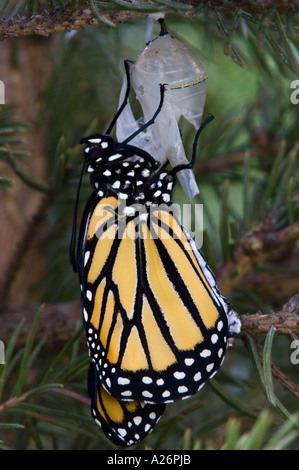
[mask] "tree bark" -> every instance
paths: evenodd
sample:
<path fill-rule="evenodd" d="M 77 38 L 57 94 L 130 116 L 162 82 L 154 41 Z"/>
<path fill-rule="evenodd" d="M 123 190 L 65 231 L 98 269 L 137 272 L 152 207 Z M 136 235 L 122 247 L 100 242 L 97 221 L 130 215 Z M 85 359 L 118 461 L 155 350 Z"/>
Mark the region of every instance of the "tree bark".
<path fill-rule="evenodd" d="M 38 280 L 42 278 L 44 267 L 44 258 L 36 237 L 38 231 L 37 214 L 40 214 L 39 224 L 44 220 L 41 213 L 44 195 L 25 184 L 18 178 L 7 164 L 0 162 L 0 168 L 1 174 L 13 180 L 13 187 L 6 192 L 1 191 L 0 254 L 0 301 L 6 300 L 15 302 L 36 300 L 36 287 Z M 10 39 L 5 42 L 5 47 L 1 46 L 0 50 L 1 78 L 5 86 L 5 102 L 15 106 L 17 120 L 26 124 L 26 139 L 21 148 L 30 152 L 30 157 L 25 158 L 26 172 L 33 180 L 44 184 L 47 173 L 47 160 L 44 148 L 44 126 L 38 122 L 42 93 L 49 77 L 51 61 L 46 59 L 50 56 L 51 44 L 50 39 L 27 37 L 18 40 Z"/>

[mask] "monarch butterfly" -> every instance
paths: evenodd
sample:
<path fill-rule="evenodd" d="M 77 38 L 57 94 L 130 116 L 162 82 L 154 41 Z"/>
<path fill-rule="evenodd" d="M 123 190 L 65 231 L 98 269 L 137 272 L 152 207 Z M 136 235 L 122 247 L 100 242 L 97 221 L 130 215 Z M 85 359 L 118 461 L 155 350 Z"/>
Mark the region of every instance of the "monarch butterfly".
<path fill-rule="evenodd" d="M 124 101 L 105 135 L 96 134 L 83 139 L 85 160 L 81 176 L 87 168 L 94 190 L 85 208 L 80 230 L 77 263 L 75 259 L 75 228 L 73 232 L 70 252 L 74 270 L 78 269 L 81 287 L 83 319 L 91 361 L 89 380 L 92 414 L 109 438 L 119 445 L 131 445 L 148 434 L 162 415 L 167 403 L 186 398 L 196 393 L 218 370 L 224 358 L 228 335 L 228 302 L 220 294 L 213 275 L 191 237 L 176 219 L 171 209 L 171 198 L 177 171 L 194 166 L 197 142 L 203 128 L 214 118 L 210 115 L 197 131 L 194 141 L 191 162 L 168 170 L 166 164 L 161 165 L 146 151 L 128 144 L 134 136 L 152 124 L 163 106 L 165 87 L 161 85 L 160 103 L 152 119 L 121 143 L 115 141 L 109 134 L 126 103 L 130 86 L 128 77 L 128 89 Z M 141 432 L 135 429 L 141 421 L 144 425 Z M 76 203 L 74 228 L 77 208 Z"/>

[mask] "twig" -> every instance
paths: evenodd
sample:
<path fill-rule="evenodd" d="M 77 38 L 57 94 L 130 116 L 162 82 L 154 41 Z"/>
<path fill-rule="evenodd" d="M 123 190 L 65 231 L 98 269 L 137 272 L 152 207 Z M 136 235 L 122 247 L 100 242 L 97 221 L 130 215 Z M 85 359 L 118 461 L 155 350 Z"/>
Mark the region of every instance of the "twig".
<path fill-rule="evenodd" d="M 36 334 L 36 341 L 39 341 L 43 336 L 45 339 L 45 345 L 43 348 L 43 353 L 58 353 L 63 346 L 73 335 L 77 324 L 82 323 L 80 302 L 69 302 L 67 303 L 61 303 L 45 306 L 40 322 L 39 328 Z M 37 304 L 9 304 L 1 304 L 1 315 L 0 313 L 1 323 L 0 338 L 6 346 L 17 325 L 24 319 L 26 319 L 18 341 L 18 347 L 23 347 L 39 307 Z M 82 345 L 86 343 L 82 335 Z"/>
<path fill-rule="evenodd" d="M 287 376 L 283 373 L 281 371 L 276 365 L 272 363 L 272 367 L 271 365 L 273 375 L 283 387 L 287 390 L 294 396 L 299 399 L 299 387 Z"/>
<path fill-rule="evenodd" d="M 294 396 L 299 399 L 299 387 L 287 376 L 273 363 L 271 365 L 271 370 L 273 375 L 283 387 L 287 390 Z M 263 358 L 263 349 L 261 345 L 257 342 L 257 338 L 253 340 L 254 342 L 255 347 L 259 357 L 260 362 L 262 362 Z M 245 339 L 245 344 L 246 342 L 246 338 L 249 336 L 247 335 Z"/>
<path fill-rule="evenodd" d="M 278 335 L 289 335 L 292 333 L 299 334 L 299 294 L 296 294 L 284 305 L 281 311 L 271 313 L 263 315 L 259 312 L 251 315 L 242 315 L 242 326 L 241 337 L 248 335 L 254 338 L 262 338 L 266 336 L 271 326 L 274 326 Z"/>
<path fill-rule="evenodd" d="M 39 387 L 31 389 L 23 394 L 14 396 L 6 401 L 0 404 L 0 413 L 4 412 L 5 411 L 10 408 L 12 408 L 18 405 L 18 404 L 28 400 L 29 397 L 46 392 L 50 390 L 54 391 L 57 387 L 61 387 L 61 385 L 59 384 L 47 384 L 47 385 L 43 387 Z"/>
<path fill-rule="evenodd" d="M 283 258 L 292 251 L 299 238 L 299 224 L 295 223 L 279 230 L 276 228 L 277 218 L 277 214 L 273 210 L 268 216 L 263 223 L 245 234 L 236 250 L 234 257 L 234 261 L 229 261 L 220 268 L 217 277 L 217 281 L 222 292 L 226 295 L 236 289 L 245 275 L 255 270 L 256 264 L 274 257 L 278 259 L 279 257 Z"/>
<path fill-rule="evenodd" d="M 45 11 L 41 14 L 35 15 L 28 19 L 23 17 L 0 21 L 0 40 L 11 37 L 34 35 L 48 36 L 54 32 L 76 30 L 83 30 L 90 25 L 99 26 L 99 22 L 95 17 L 90 10 L 77 10 L 68 9 L 64 10 L 57 10 L 52 13 Z M 140 13 L 134 13 L 126 11 L 112 11 L 108 10 L 104 12 L 107 20 L 115 22 L 121 22 L 126 21 L 141 15 Z"/>

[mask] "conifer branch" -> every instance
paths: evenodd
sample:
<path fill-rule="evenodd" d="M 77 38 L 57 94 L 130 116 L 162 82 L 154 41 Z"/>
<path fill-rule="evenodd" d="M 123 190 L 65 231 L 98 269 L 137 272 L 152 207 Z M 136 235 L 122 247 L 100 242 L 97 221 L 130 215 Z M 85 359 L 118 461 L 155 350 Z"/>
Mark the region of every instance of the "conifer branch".
<path fill-rule="evenodd" d="M 241 316 L 242 322 L 242 326 L 241 337 L 250 336 L 254 338 L 261 338 L 266 336 L 271 326 L 274 326 L 278 335 L 289 335 L 292 333 L 299 334 L 299 294 L 295 294 L 282 308 L 281 311 L 275 312 L 273 311 L 268 314 L 264 315 L 260 312 L 250 315 L 246 314 Z"/>
<path fill-rule="evenodd" d="M 200 1 L 192 0 L 158 0 L 144 0 L 141 2 L 119 1 L 113 0 L 109 2 L 99 2 L 93 1 L 80 1 L 78 8 L 70 8 L 66 2 L 66 7 L 62 9 L 58 9 L 54 11 L 46 10 L 38 14 L 34 14 L 29 17 L 23 16 L 14 16 L 11 18 L 0 20 L 0 40 L 11 37 L 16 37 L 30 35 L 41 35 L 46 37 L 55 32 L 61 31 L 82 30 L 91 25 L 96 26 L 103 23 L 109 26 L 113 26 L 118 23 L 134 19 L 138 17 L 145 16 L 152 12 L 178 12 L 191 14 L 196 12 L 200 7 L 208 8 L 212 11 L 221 11 L 236 12 L 242 10 L 245 14 L 256 15 L 261 15 L 269 12 L 275 9 L 280 14 L 296 14 L 299 10 L 299 6 L 295 1 L 289 0 L 282 0 L 257 2 L 253 2 L 240 0 L 236 2 L 231 2 L 223 0 Z"/>
<path fill-rule="evenodd" d="M 244 236 L 234 255 L 234 260 L 229 260 L 220 268 L 217 279 L 221 290 L 224 294 L 234 291 L 248 273 L 255 271 L 255 266 L 263 261 L 268 260 L 274 257 L 275 259 L 286 257 L 294 248 L 299 238 L 299 224 L 295 223 L 279 230 L 275 227 L 276 218 L 274 210 L 264 221 L 264 223 L 254 228 Z"/>
<path fill-rule="evenodd" d="M 73 9 L 67 9 L 63 10 L 57 10 L 52 13 L 48 11 L 35 15 L 28 19 L 23 17 L 19 17 L 0 21 L 0 40 L 11 37 L 15 37 L 31 35 L 39 35 L 47 37 L 51 34 L 57 32 L 62 32 L 74 30 L 83 30 L 89 26 L 99 26 L 98 19 L 92 14 L 91 10 Z M 103 12 L 106 19 L 115 22 L 121 22 L 129 20 L 140 15 L 140 13 L 133 13 L 129 11 L 109 11 Z"/>
<path fill-rule="evenodd" d="M 64 11 L 58 10 L 52 13 L 45 11 L 41 14 L 35 15 L 28 19 L 21 17 L 0 21 L 0 39 L 6 39 L 4 38 L 32 35 L 39 35 L 47 37 L 52 33 L 60 31 L 67 31 L 72 29 L 77 30 L 83 29 L 90 25 L 98 23 L 97 21 L 90 12 L 86 13 L 81 10 L 66 10 Z"/>

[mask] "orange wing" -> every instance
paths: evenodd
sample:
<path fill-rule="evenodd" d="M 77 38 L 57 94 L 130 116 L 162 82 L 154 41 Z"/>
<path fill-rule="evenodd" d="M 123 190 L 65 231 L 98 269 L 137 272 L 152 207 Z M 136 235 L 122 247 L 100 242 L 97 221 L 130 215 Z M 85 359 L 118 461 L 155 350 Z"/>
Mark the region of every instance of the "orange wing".
<path fill-rule="evenodd" d="M 213 275 L 200 252 L 188 234 L 169 212 L 157 210 L 146 216 L 129 217 L 130 210 L 126 209 L 126 214 L 121 212 L 118 198 L 106 197 L 97 202 L 88 222 L 81 249 L 81 279 L 84 322 L 90 354 L 96 365 L 102 386 L 116 399 L 161 404 L 189 397 L 195 393 L 217 372 L 225 355 L 228 334 L 227 315 L 228 305 L 220 294 Z"/>

